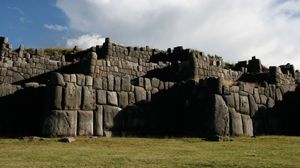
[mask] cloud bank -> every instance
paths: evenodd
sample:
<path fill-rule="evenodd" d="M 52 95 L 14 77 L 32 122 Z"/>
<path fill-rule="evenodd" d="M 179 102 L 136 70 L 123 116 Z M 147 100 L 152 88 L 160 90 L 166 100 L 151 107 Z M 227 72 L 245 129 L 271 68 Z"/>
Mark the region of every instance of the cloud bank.
<path fill-rule="evenodd" d="M 175 46 L 182 45 L 186 48 L 194 48 L 212 54 L 217 54 L 223 57 L 225 61 L 234 62 L 247 59 L 254 55 L 262 59 L 262 62 L 267 65 L 278 65 L 290 62 L 300 69 L 300 1 L 298 0 L 228 0 L 156 0 L 79 0 L 75 2 L 71 0 L 57 0 L 57 7 L 65 13 L 69 20 L 69 27 L 73 30 L 77 31 L 83 34 L 89 34 L 91 33 L 100 34 L 106 37 L 111 37 L 113 41 L 129 45 L 148 45 L 164 49 Z"/>
<path fill-rule="evenodd" d="M 65 26 L 54 24 L 44 24 L 44 26 L 43 24 L 44 28 L 51 30 L 58 31 L 65 31 L 69 29 Z"/>
<path fill-rule="evenodd" d="M 105 39 L 106 38 L 103 38 L 99 35 L 95 34 L 89 35 L 91 34 L 85 34 L 87 35 L 83 35 L 76 38 L 72 38 L 67 40 L 66 45 L 66 46 L 70 48 L 76 46 L 77 46 L 84 49 L 88 48 L 92 46 L 101 45 L 104 43 Z"/>

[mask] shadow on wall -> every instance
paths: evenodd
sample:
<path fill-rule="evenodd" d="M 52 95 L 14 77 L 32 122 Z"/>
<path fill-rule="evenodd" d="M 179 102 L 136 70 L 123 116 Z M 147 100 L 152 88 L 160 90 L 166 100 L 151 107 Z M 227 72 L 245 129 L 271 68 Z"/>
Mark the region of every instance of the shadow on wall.
<path fill-rule="evenodd" d="M 286 93 L 283 97 L 283 101 L 277 101 L 275 106 L 272 108 L 268 108 L 264 106 L 260 106 L 258 111 L 253 118 L 253 123 L 254 127 L 255 135 L 269 134 L 274 135 L 295 135 L 299 136 L 300 134 L 300 112 L 299 114 L 300 108 L 299 99 L 298 99 L 300 95 L 300 88 L 298 87 L 295 92 L 290 92 Z"/>
<path fill-rule="evenodd" d="M 40 135 L 42 126 L 43 116 L 43 111 L 45 111 L 44 107 L 45 101 L 44 97 L 46 92 L 46 87 L 32 88 L 27 88 L 20 90 L 16 91 L 14 94 L 6 96 L 0 98 L 0 105 L 1 109 L 0 114 L 1 115 L 0 120 L 0 136 L 17 136 Z"/>
<path fill-rule="evenodd" d="M 206 137 L 210 132 L 212 116 L 211 115 L 211 98 L 208 90 L 192 80 L 180 83 L 167 90 L 159 92 L 153 95 L 152 94 L 151 102 L 141 101 L 133 105 L 128 106 L 119 112 L 115 117 L 108 117 L 109 113 L 104 113 L 104 131 L 110 131 L 114 134 L 118 135 L 123 132 L 125 135 L 140 136 L 181 136 L 202 137 Z M 112 118 L 113 121 L 108 120 L 108 118 Z"/>
<path fill-rule="evenodd" d="M 84 69 L 85 68 L 86 68 L 84 63 L 78 63 L 71 64 L 63 67 L 54 71 L 49 72 L 27 79 L 13 83 L 15 85 L 22 85 L 26 83 L 35 82 L 41 84 L 46 84 L 50 82 L 51 76 L 53 73 L 54 72 L 58 72 L 62 74 L 66 73 L 67 74 L 81 74 L 85 72 Z"/>

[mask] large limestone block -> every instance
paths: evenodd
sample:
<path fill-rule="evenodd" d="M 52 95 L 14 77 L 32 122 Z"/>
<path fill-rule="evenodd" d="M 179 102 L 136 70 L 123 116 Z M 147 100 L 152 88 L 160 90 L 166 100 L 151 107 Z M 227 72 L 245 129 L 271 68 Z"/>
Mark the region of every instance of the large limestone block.
<path fill-rule="evenodd" d="M 114 92 L 108 91 L 107 94 L 107 104 L 110 105 L 118 106 L 118 97 L 116 92 Z"/>
<path fill-rule="evenodd" d="M 261 103 L 260 98 L 259 92 L 258 88 L 255 88 L 254 91 L 254 98 L 257 104 L 260 104 Z"/>
<path fill-rule="evenodd" d="M 130 91 L 131 89 L 131 84 L 130 77 L 128 76 L 124 76 L 126 77 L 122 77 L 121 83 L 121 87 L 122 91 Z"/>
<path fill-rule="evenodd" d="M 93 86 L 93 77 L 89 76 L 86 76 L 85 79 L 85 85 L 88 86 Z"/>
<path fill-rule="evenodd" d="M 240 111 L 240 98 L 238 97 L 240 97 L 239 94 L 240 93 L 234 93 L 235 107 L 236 111 Z"/>
<path fill-rule="evenodd" d="M 146 78 L 145 79 L 145 88 L 147 91 L 152 90 L 152 88 L 150 79 Z"/>
<path fill-rule="evenodd" d="M 241 114 L 236 112 L 234 109 L 230 109 L 230 117 L 231 131 L 231 135 L 234 136 L 242 136 L 243 134 L 243 126 Z"/>
<path fill-rule="evenodd" d="M 254 97 L 250 94 L 249 95 L 249 102 L 250 112 L 250 116 L 253 117 L 258 110 L 258 105 L 257 105 Z"/>
<path fill-rule="evenodd" d="M 130 105 L 135 104 L 136 100 L 135 102 L 135 94 L 132 92 L 128 92 L 128 102 Z"/>
<path fill-rule="evenodd" d="M 106 130 L 110 130 L 120 126 L 122 124 L 117 121 L 120 121 L 120 117 L 118 116 L 119 112 L 123 109 L 117 107 L 107 105 L 103 106 L 104 118 L 104 129 Z"/>
<path fill-rule="evenodd" d="M 119 92 L 118 94 L 119 106 L 122 108 L 126 108 L 124 107 L 128 106 L 128 93 L 126 92 Z"/>
<path fill-rule="evenodd" d="M 64 78 L 62 74 L 55 72 L 56 73 L 52 73 L 51 76 L 51 82 L 53 85 L 57 85 L 64 86 L 65 84 Z"/>
<path fill-rule="evenodd" d="M 224 95 L 224 98 L 226 102 L 229 107 L 235 107 L 235 100 L 233 94 L 229 95 Z"/>
<path fill-rule="evenodd" d="M 267 103 L 267 98 L 268 100 L 267 96 L 263 95 L 260 95 L 261 104 L 266 105 Z"/>
<path fill-rule="evenodd" d="M 250 113 L 249 108 L 249 103 L 248 96 L 240 96 L 240 112 L 244 114 L 249 114 Z"/>
<path fill-rule="evenodd" d="M 275 102 L 270 96 L 267 101 L 267 107 L 269 108 L 273 108 L 275 106 Z"/>
<path fill-rule="evenodd" d="M 82 92 L 83 96 L 82 97 L 82 109 L 85 110 L 94 110 L 96 105 L 96 99 L 94 91 L 92 87 L 88 87 L 84 86 Z"/>
<path fill-rule="evenodd" d="M 281 91 L 280 88 L 276 88 L 276 101 L 282 101 L 283 100 L 283 96 Z"/>
<path fill-rule="evenodd" d="M 107 104 L 107 92 L 104 90 L 97 90 L 97 104 L 99 104 L 103 105 Z"/>
<path fill-rule="evenodd" d="M 77 83 L 76 81 L 77 85 L 82 86 L 86 85 L 85 84 L 85 75 L 81 74 L 76 74 L 77 79 Z"/>
<path fill-rule="evenodd" d="M 64 109 L 67 110 L 78 110 L 80 106 L 81 102 L 81 87 L 77 86 L 73 83 L 67 83 L 65 88 L 64 89 L 63 99 Z"/>
<path fill-rule="evenodd" d="M 213 134 L 219 135 L 222 136 L 228 136 L 229 134 L 229 115 L 228 108 L 225 102 L 222 97 L 223 96 L 218 95 L 214 95 L 213 102 L 213 109 L 212 107 L 213 113 Z"/>
<path fill-rule="evenodd" d="M 120 91 L 121 89 L 121 78 L 119 77 L 115 77 L 114 87 L 115 91 Z"/>
<path fill-rule="evenodd" d="M 146 101 L 147 97 L 147 94 L 145 89 L 141 87 L 136 86 L 135 89 L 135 101 L 138 102 L 142 101 Z"/>
<path fill-rule="evenodd" d="M 66 111 L 58 110 L 54 110 L 52 111 L 51 111 L 46 115 L 43 128 L 43 134 L 46 136 L 76 136 L 77 130 L 77 111 Z"/>
<path fill-rule="evenodd" d="M 159 87 L 159 83 L 160 83 L 159 79 L 155 78 L 153 78 L 152 77 L 151 82 L 153 88 L 158 88 Z"/>
<path fill-rule="evenodd" d="M 242 114 L 243 127 L 243 131 L 245 136 L 253 136 L 253 125 L 251 117 L 248 115 L 244 115 Z"/>
<path fill-rule="evenodd" d="M 62 93 L 63 89 L 62 86 L 54 86 L 50 88 L 52 90 L 50 91 L 52 96 L 51 95 L 51 100 L 49 100 L 53 103 L 51 107 L 50 108 L 54 110 L 61 110 L 62 108 L 62 95 L 63 91 Z"/>
<path fill-rule="evenodd" d="M 98 104 L 95 112 L 94 110 L 94 135 L 99 136 L 103 136 L 103 106 L 99 105 Z"/>
<path fill-rule="evenodd" d="M 96 89 L 102 89 L 102 79 L 100 78 L 95 78 L 94 80 L 93 87 Z"/>
<path fill-rule="evenodd" d="M 108 75 L 108 90 L 113 91 L 114 91 L 114 76 L 112 75 Z"/>
<path fill-rule="evenodd" d="M 82 110 L 78 111 L 78 135 L 81 136 L 89 136 L 93 135 L 93 111 L 80 111 Z"/>

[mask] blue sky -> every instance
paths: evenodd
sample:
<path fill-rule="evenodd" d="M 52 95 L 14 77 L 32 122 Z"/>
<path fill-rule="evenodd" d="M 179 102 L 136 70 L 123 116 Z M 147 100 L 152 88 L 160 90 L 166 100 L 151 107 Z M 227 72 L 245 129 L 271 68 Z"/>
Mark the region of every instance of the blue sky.
<path fill-rule="evenodd" d="M 0 32 L 1 36 L 7 36 L 15 48 L 19 46 L 20 43 L 22 43 L 29 47 L 36 47 L 36 48 L 49 46 L 50 47 L 61 46 L 65 45 L 62 42 L 62 36 L 67 37 L 73 34 L 67 30 L 63 31 L 50 30 L 44 27 L 45 24 L 54 24 L 66 26 L 68 19 L 61 10 L 56 7 L 56 1 L 52 0 L 2 0 L 0 8 L 1 21 Z"/>
<path fill-rule="evenodd" d="M 200 50 L 210 54 L 216 54 L 223 57 L 227 61 L 233 63 L 242 60 L 250 59 L 254 55 L 262 60 L 266 66 L 290 63 L 295 64 L 298 69 L 300 68 L 300 0 L 182 0 L 1 0 L 0 12 L 1 16 L 0 31 L 0 36 L 8 36 L 15 49 L 21 42 L 27 47 L 39 48 L 46 47 L 73 47 L 77 45 L 83 48 L 102 44 L 104 37 L 111 37 L 112 41 L 125 45 L 140 46 L 148 45 L 155 48 L 165 49 L 181 45 L 185 47 Z"/>

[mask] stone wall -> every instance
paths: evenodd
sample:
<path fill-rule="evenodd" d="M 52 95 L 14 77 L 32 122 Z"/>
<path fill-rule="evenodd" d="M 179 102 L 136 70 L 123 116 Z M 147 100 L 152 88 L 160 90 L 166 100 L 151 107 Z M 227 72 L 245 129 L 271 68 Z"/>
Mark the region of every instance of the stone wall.
<path fill-rule="evenodd" d="M 286 84 L 282 85 L 268 84 L 265 86 L 260 86 L 256 84 L 252 83 L 245 83 L 241 82 L 239 85 L 229 86 L 223 86 L 223 90 L 222 94 L 215 95 L 217 102 L 216 100 L 215 120 L 216 120 L 214 132 L 215 134 L 223 136 L 226 135 L 239 136 L 243 135 L 246 136 L 250 136 L 262 134 L 279 133 L 281 129 L 280 120 L 281 119 L 279 114 L 284 112 L 282 111 L 278 113 L 273 110 L 276 106 L 282 102 L 287 93 L 294 92 L 296 88 L 296 84 Z M 294 116 L 289 116 L 292 118 Z"/>
<path fill-rule="evenodd" d="M 107 136 L 111 135 L 112 129 L 115 129 L 114 118 L 123 109 L 131 105 L 143 102 L 151 102 L 152 95 L 172 87 L 175 83 L 161 81 L 155 78 L 150 79 L 141 77 L 136 81 L 131 80 L 130 76 L 121 77 L 110 75 L 100 78 L 94 78 L 81 74 L 64 74 L 54 73 L 51 79 L 52 83 L 49 89 L 49 105 L 44 130 L 44 135 L 59 136 L 63 136 L 67 135 L 71 136 L 80 135 L 86 135 Z"/>
<path fill-rule="evenodd" d="M 71 64 L 70 62 L 66 62 L 63 60 L 58 61 L 56 60 L 51 60 L 50 57 L 43 56 L 42 53 L 38 52 L 32 55 L 25 51 L 23 44 L 17 50 L 13 50 L 11 46 L 8 42 L 8 38 L 1 38 L 0 45 L 1 45 L 0 52 L 1 53 L 0 58 L 0 83 L 15 83 L 21 81 L 30 79 L 39 75 L 46 74 L 46 73 L 54 71 Z"/>
<path fill-rule="evenodd" d="M 0 104 L 1 108 L 0 135 L 24 135 L 67 136 L 110 136 L 114 135 L 161 136 L 210 136 L 214 137 L 227 136 L 251 136 L 260 134 L 297 133 L 295 125 L 300 117 L 290 109 L 288 115 L 283 110 L 288 108 L 299 95 L 296 89 L 300 77 L 299 72 L 294 72 L 294 67 L 290 64 L 278 67 L 264 68 L 259 60 L 254 57 L 249 61 L 240 62 L 231 69 L 226 69 L 222 58 L 218 56 L 212 56 L 200 51 L 178 47 L 164 51 L 147 47 L 127 47 L 111 43 L 108 37 L 102 46 L 97 46 L 80 52 L 75 48 L 72 53 L 61 57 L 52 56 L 46 57 L 36 49 L 35 54 L 29 54 L 22 45 L 14 51 L 6 38 L 0 38 Z M 286 121 L 294 121 L 290 123 Z"/>

